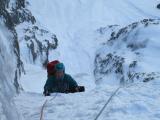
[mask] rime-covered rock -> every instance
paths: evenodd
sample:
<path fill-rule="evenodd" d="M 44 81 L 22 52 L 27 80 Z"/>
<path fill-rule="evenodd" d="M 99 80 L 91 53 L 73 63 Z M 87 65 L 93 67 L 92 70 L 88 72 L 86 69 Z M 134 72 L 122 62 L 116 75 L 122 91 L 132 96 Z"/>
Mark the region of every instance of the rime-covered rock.
<path fill-rule="evenodd" d="M 156 59 L 159 59 L 158 48 L 160 47 L 158 43 L 157 42 L 160 36 L 159 35 L 160 20 L 148 19 L 141 20 L 143 21 L 133 23 L 127 26 L 109 33 L 110 34 L 110 38 L 104 43 L 102 48 L 98 51 L 95 60 L 95 68 L 94 72 L 96 79 L 98 83 L 104 79 L 104 76 L 106 76 L 106 82 L 107 80 L 107 76 L 111 75 L 116 76 L 116 81 L 124 84 L 130 82 L 138 81 L 142 81 L 146 82 L 154 79 L 160 77 L 160 75 L 159 70 L 155 69 L 157 63 L 158 65 L 160 64 L 156 62 Z M 100 33 L 106 35 L 108 30 L 108 28 L 107 30 Z"/>

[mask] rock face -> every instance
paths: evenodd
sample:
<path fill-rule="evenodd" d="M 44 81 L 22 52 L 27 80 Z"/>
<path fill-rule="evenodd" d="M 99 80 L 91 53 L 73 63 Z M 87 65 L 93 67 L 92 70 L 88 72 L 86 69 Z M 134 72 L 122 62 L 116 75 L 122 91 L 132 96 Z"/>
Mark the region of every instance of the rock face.
<path fill-rule="evenodd" d="M 160 46 L 155 43 L 158 41 L 159 37 L 158 30 L 159 32 L 160 20 L 144 19 L 143 21 L 137 22 L 134 23 L 118 30 L 112 32 L 109 39 L 98 52 L 95 59 L 95 71 L 94 71 L 96 79 L 96 82 L 99 83 L 104 80 L 103 79 L 105 75 L 107 81 L 107 76 L 112 75 L 117 77 L 115 79 L 119 82 L 124 84 L 132 82 L 141 81 L 146 82 L 150 80 L 152 80 L 160 76 L 159 70 L 156 67 L 156 63 L 155 56 L 157 60 L 158 58 L 158 53 L 156 52 Z M 155 51 L 154 55 L 153 56 L 152 52 Z"/>

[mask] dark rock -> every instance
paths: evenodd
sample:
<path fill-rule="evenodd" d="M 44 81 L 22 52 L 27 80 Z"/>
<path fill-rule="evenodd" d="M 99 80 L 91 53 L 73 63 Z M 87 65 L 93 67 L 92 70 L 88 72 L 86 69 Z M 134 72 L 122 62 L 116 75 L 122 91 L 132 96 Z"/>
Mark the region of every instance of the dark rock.
<path fill-rule="evenodd" d="M 13 11 L 14 12 L 10 13 L 12 18 L 12 20 L 16 25 L 25 22 L 23 21 L 30 22 L 33 24 L 37 21 L 35 20 L 34 16 L 32 16 L 31 12 L 29 10 L 22 8 L 23 9 L 18 10 L 20 9 L 13 9 Z"/>
<path fill-rule="evenodd" d="M 137 65 L 137 61 L 133 61 L 129 66 L 129 68 L 133 68 Z"/>
<path fill-rule="evenodd" d="M 16 3 L 16 8 L 20 9 L 21 8 L 25 8 L 25 0 L 17 0 Z"/>
<path fill-rule="evenodd" d="M 157 8 L 160 9 L 160 4 L 159 5 L 158 3 Z"/>

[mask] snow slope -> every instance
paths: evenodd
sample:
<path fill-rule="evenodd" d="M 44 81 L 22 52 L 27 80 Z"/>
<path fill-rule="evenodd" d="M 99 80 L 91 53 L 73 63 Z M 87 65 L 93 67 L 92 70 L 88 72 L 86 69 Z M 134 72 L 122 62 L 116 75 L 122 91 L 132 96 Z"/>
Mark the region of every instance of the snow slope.
<path fill-rule="evenodd" d="M 160 118 L 160 109 L 158 105 L 160 104 L 160 100 L 159 93 L 160 95 L 159 88 L 160 83 L 159 79 L 156 79 L 156 80 L 148 82 L 149 83 L 140 83 L 131 85 L 125 88 L 120 90 L 116 97 L 115 97 L 111 103 L 108 107 L 109 109 L 106 110 L 103 114 L 100 119 L 105 120 L 104 117 L 107 116 L 107 120 L 144 120 L 142 119 L 149 120 L 159 120 Z"/>
<path fill-rule="evenodd" d="M 102 58 L 109 52 L 117 51 L 119 56 L 122 57 L 131 58 L 125 61 L 125 65 L 129 65 L 132 61 L 137 60 L 140 64 L 139 72 L 159 72 L 159 64 L 155 65 L 154 63 L 160 60 L 158 55 L 159 49 L 158 39 L 159 37 L 159 25 L 144 27 L 138 27 L 133 33 L 129 28 L 129 33 L 125 32 L 114 42 L 113 46 L 102 44 L 105 43 L 112 38 L 113 32 L 118 33 L 118 31 L 128 26 L 128 24 L 139 21 L 146 18 L 158 19 L 160 15 L 159 10 L 155 8 L 159 1 L 151 0 L 140 0 L 142 1 L 135 0 L 134 2 L 130 0 L 114 0 L 110 1 L 104 0 L 60 0 L 42 0 L 29 0 L 28 10 L 29 8 L 37 20 L 37 23 L 55 33 L 58 39 L 58 46 L 56 50 L 49 51 L 49 60 L 58 59 L 64 62 L 66 68 L 66 72 L 72 75 L 78 83 L 80 85 L 86 85 L 86 93 L 68 94 L 58 94 L 54 100 L 48 101 L 44 109 L 44 120 L 61 120 L 65 119 L 72 120 L 90 120 L 94 119 L 106 101 L 119 85 L 119 77 L 114 74 L 110 74 L 110 76 L 103 76 L 99 68 L 95 75 L 94 72 L 96 68 L 95 60 L 97 53 L 101 53 Z M 159 120 L 159 93 L 154 90 L 159 88 L 159 81 L 158 77 L 153 81 L 146 83 L 137 83 L 130 87 L 121 88 L 109 105 L 100 118 L 102 120 L 110 119 L 121 120 L 139 120 L 143 119 L 154 120 Z M 53 97 L 48 97 L 44 98 L 42 95 L 43 87 L 47 76 L 45 70 L 37 65 L 34 65 L 24 60 L 24 65 L 26 69 L 26 74 L 21 77 L 23 87 L 25 91 L 22 94 L 15 98 L 18 109 L 21 111 L 26 119 L 37 120 L 40 118 L 40 112 L 42 105 L 47 98 L 49 100 Z M 130 49 L 126 48 L 126 44 L 130 43 L 136 36 L 136 42 L 139 46 L 139 42 L 149 39 L 150 41 L 145 49 L 137 49 L 138 52 L 143 53 L 138 56 Z M 100 86 L 95 84 L 95 82 L 99 76 L 103 79 Z M 123 44 L 123 38 L 127 36 L 128 37 L 127 42 Z M 123 69 L 126 70 L 125 74 L 127 76 L 128 66 Z M 154 103 L 148 102 L 151 98 Z M 154 56 L 150 50 L 157 54 Z M 152 68 L 147 64 L 153 64 Z M 133 98 L 136 94 L 139 98 Z M 140 31 L 137 36 L 136 31 Z M 158 59 L 152 59 L 152 57 L 156 57 Z M 111 27 L 107 25 L 115 25 Z M 106 81 L 109 77 L 110 81 Z M 156 94 L 148 94 L 148 92 Z M 139 114 L 140 111 L 143 114 Z"/>
<path fill-rule="evenodd" d="M 39 120 L 41 115 L 41 110 L 42 106 L 46 99 L 47 100 L 48 100 L 47 104 L 45 106 L 43 116 L 44 120 L 87 120 L 91 120 L 95 118 L 99 111 L 105 103 L 106 101 L 112 93 L 112 91 L 116 88 L 114 87 L 108 87 L 102 89 L 86 90 L 88 91 L 84 93 L 66 94 L 52 94 L 52 96 L 50 97 L 45 97 L 47 98 L 42 97 L 42 94 L 38 94 L 29 92 L 22 93 L 21 95 L 16 98 L 16 104 L 17 102 L 19 108 L 22 112 L 25 118 L 31 120 Z"/>

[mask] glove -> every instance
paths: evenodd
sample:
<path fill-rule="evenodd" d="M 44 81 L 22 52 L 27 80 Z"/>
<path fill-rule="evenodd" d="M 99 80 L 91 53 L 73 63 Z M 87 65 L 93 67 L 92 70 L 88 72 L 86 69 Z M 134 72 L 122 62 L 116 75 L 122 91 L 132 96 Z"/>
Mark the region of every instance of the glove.
<path fill-rule="evenodd" d="M 50 96 L 50 94 L 49 90 L 45 89 L 43 93 L 44 96 Z"/>
<path fill-rule="evenodd" d="M 85 87 L 83 86 L 78 86 L 78 92 L 84 92 L 85 91 Z"/>
<path fill-rule="evenodd" d="M 67 92 L 69 93 L 82 92 L 83 92 L 85 91 L 85 87 L 83 86 L 78 86 L 75 88 L 69 88 L 71 89 Z"/>

